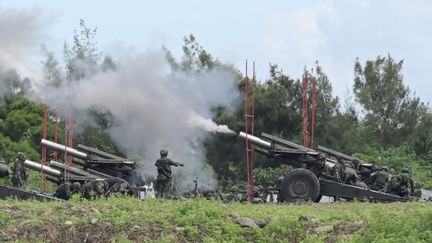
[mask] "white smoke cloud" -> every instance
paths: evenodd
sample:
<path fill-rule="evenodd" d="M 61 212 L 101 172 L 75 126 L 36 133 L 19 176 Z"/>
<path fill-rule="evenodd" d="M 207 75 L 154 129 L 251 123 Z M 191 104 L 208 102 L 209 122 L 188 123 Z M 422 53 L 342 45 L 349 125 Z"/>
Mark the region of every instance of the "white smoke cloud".
<path fill-rule="evenodd" d="M 39 9 L 16 9 L 4 8 L 0 3 L 0 67 L 3 69 L 16 69 L 21 76 L 28 76 L 36 78 L 36 79 L 41 77 L 42 72 L 40 68 L 40 60 L 36 60 L 33 58 L 35 53 L 40 51 L 40 46 L 47 38 L 44 33 L 44 28 L 49 25 L 49 21 L 41 16 Z"/>
<path fill-rule="evenodd" d="M 212 108 L 219 106 L 233 107 L 237 103 L 239 96 L 232 71 L 220 67 L 205 73 L 173 70 L 166 59 L 164 50 L 151 50 L 131 56 L 122 55 L 113 57 L 121 58 L 117 69 L 94 75 L 89 78 L 66 84 L 58 88 L 42 86 L 43 77 L 42 60 L 40 53 L 42 43 L 47 40 L 44 30 L 48 23 L 36 9 L 4 9 L 0 4 L 0 96 L 3 89 L 3 81 L 15 74 L 17 80 L 23 77 L 30 77 L 37 94 L 29 98 L 37 102 L 46 101 L 53 110 L 60 116 L 66 117 L 72 109 L 82 111 L 93 109 L 103 112 L 109 111 L 114 117 L 115 121 L 109 132 L 117 145 L 130 156 L 141 158 L 139 163 L 149 171 L 156 173 L 154 162 L 159 156 L 160 149 L 168 149 L 170 158 L 186 164 L 180 171 L 187 176 L 183 179 L 192 184 L 193 176 L 199 176 L 200 183 L 208 183 L 214 186 L 216 182 L 211 172 L 203 170 L 206 155 L 201 141 L 212 132 L 233 133 L 227 126 L 215 124 L 212 120 Z M 77 118 L 78 133 L 80 124 L 89 122 L 90 118 L 82 115 Z M 85 72 L 88 67 L 84 65 L 81 71 Z M 5 71 L 13 68 L 12 72 Z"/>
<path fill-rule="evenodd" d="M 52 88 L 46 92 L 50 106 L 60 113 L 67 114 L 69 109 L 85 110 L 90 108 L 102 111 L 109 111 L 115 118 L 116 122 L 111 128 L 110 133 L 118 146 L 131 155 L 136 155 L 142 158 L 142 164 L 147 168 L 154 171 L 154 162 L 159 156 L 160 149 L 167 149 L 172 160 L 184 162 L 185 166 L 181 170 L 186 176 L 186 180 L 191 183 L 195 175 L 200 176 L 200 182 L 214 184 L 213 175 L 203 172 L 205 157 L 201 142 L 210 132 L 234 133 L 227 127 L 215 124 L 211 119 L 212 115 L 211 108 L 218 106 L 232 107 L 239 99 L 233 73 L 220 67 L 205 73 L 188 72 L 173 70 L 165 57 L 165 53 L 161 50 L 152 50 L 137 55 L 124 58 L 116 71 L 110 71 L 57 88 Z"/>

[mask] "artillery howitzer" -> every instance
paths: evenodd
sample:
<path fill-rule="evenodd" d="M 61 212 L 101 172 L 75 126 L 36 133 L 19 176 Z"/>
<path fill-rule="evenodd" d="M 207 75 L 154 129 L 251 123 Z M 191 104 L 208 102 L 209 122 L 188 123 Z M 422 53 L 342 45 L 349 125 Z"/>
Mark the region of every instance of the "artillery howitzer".
<path fill-rule="evenodd" d="M 51 150 L 59 152 L 63 152 L 69 156 L 73 157 L 73 163 L 79 165 L 83 168 L 80 169 L 63 164 L 52 160 L 47 166 L 33 161 L 27 160 L 24 162 L 24 166 L 30 169 L 44 172 L 47 176 L 48 180 L 56 183 L 60 183 L 64 180 L 72 182 L 78 182 L 82 183 L 90 180 L 99 179 L 103 179 L 113 177 L 118 177 L 127 180 L 130 173 L 135 167 L 135 161 L 131 161 L 121 157 L 104 152 L 94 148 L 83 145 L 78 145 L 79 150 L 56 143 L 48 140 L 42 139 L 41 144 Z"/>
<path fill-rule="evenodd" d="M 265 133 L 260 134 L 263 139 L 240 131 L 239 137 L 247 139 L 251 143 L 253 143 L 256 151 L 268 157 L 297 168 L 286 173 L 281 183 L 280 188 L 281 196 L 284 201 L 307 200 L 318 202 L 322 195 L 348 199 L 354 199 L 378 201 L 407 201 L 408 199 L 394 195 L 358 187 L 335 180 L 329 172 L 327 168 L 333 168 L 338 163 L 338 160 L 343 159 L 347 161 L 353 161 L 353 157 L 322 147 L 317 151 L 291 142 Z M 367 172 L 369 165 L 365 163 L 359 166 Z M 350 170 L 354 170 L 354 168 L 346 167 Z"/>

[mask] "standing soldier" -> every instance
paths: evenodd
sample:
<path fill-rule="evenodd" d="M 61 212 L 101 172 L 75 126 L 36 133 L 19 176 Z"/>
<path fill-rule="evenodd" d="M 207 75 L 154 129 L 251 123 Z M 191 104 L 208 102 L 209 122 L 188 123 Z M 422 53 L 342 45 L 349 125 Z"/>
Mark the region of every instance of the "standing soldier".
<path fill-rule="evenodd" d="M 13 170 L 12 182 L 13 186 L 20 188 L 26 187 L 25 186 L 25 185 L 27 178 L 27 172 L 24 166 L 24 162 L 26 159 L 25 154 L 22 152 L 18 152 L 17 155 L 17 159 L 16 157 L 15 164 Z"/>
<path fill-rule="evenodd" d="M 157 168 L 158 176 L 157 174 L 156 185 L 156 190 L 158 193 L 158 197 L 165 197 L 167 194 L 169 192 L 172 178 L 172 175 L 171 166 L 176 166 L 176 167 L 180 166 L 184 166 L 184 164 L 183 163 L 175 162 L 170 159 L 167 157 L 168 153 L 168 151 L 164 149 L 163 148 L 160 152 L 161 158 L 156 161 L 155 165 Z"/>

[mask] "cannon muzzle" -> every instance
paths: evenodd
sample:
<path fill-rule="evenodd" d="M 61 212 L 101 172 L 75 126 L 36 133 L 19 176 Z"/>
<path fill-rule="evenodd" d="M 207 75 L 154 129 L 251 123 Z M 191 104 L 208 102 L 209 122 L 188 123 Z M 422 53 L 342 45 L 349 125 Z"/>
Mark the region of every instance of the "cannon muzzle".
<path fill-rule="evenodd" d="M 25 160 L 24 162 L 24 166 L 27 168 L 39 171 L 41 171 L 41 170 L 46 174 L 57 178 L 61 176 L 62 172 L 61 171 L 50 167 L 46 165 L 43 165 L 39 163 L 29 160 Z"/>
<path fill-rule="evenodd" d="M 243 132 L 240 132 L 239 135 L 240 138 L 247 138 L 247 140 L 255 145 L 268 149 L 270 149 L 272 145 L 271 144 L 271 143 L 260 138 Z"/>
<path fill-rule="evenodd" d="M 66 151 L 66 153 L 74 157 L 81 159 L 87 159 L 88 157 L 88 155 L 73 148 L 65 146 L 61 144 L 56 143 L 45 139 L 42 139 L 41 142 L 42 145 L 47 147 L 48 148 L 59 152 L 63 152 Z"/>

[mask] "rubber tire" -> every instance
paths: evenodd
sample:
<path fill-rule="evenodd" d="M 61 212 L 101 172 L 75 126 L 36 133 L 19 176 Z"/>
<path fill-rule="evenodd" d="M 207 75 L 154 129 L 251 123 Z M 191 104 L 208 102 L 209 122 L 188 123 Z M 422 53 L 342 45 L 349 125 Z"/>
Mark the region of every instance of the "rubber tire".
<path fill-rule="evenodd" d="M 293 170 L 286 174 L 282 182 L 281 187 L 281 195 L 284 201 L 302 200 L 307 201 L 316 201 L 319 195 L 320 191 L 320 184 L 318 179 L 314 173 L 309 170 L 301 168 Z"/>

